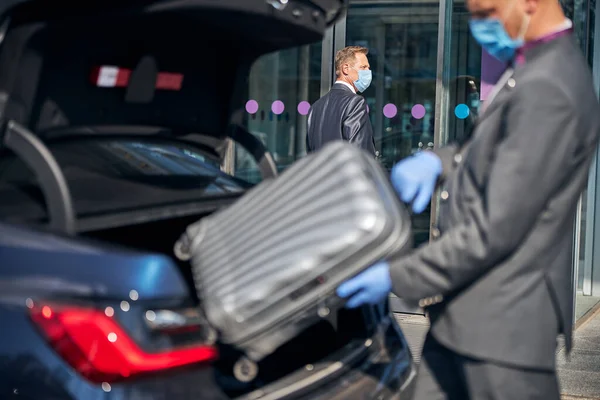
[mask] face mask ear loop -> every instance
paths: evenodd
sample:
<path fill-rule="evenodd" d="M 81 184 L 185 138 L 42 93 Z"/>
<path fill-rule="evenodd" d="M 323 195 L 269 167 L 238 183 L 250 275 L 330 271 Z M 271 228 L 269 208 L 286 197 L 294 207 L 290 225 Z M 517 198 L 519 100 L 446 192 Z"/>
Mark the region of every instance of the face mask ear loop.
<path fill-rule="evenodd" d="M 344 75 L 344 81 L 349 84 L 352 85 L 353 85 L 353 81 L 351 81 L 351 78 L 347 78 L 347 74 L 345 77 Z M 348 65 L 350 69 L 356 69 L 352 66 Z"/>
<path fill-rule="evenodd" d="M 502 22 L 505 23 L 511 11 L 512 11 L 516 4 L 518 0 L 513 0 L 508 8 L 504 13 L 504 14 L 502 18 Z"/>
<path fill-rule="evenodd" d="M 523 41 L 526 33 L 527 33 L 528 28 L 530 21 L 530 15 L 525 13 L 524 20 L 521 25 L 521 30 L 520 28 L 519 34 L 517 39 Z"/>
<path fill-rule="evenodd" d="M 526 33 L 528 29 L 530 18 L 529 14 L 525 14 L 524 20 L 522 20 L 520 29 L 518 35 L 516 39 L 519 40 L 523 40 Z M 506 10 L 504 15 L 501 22 L 505 23 L 508 16 L 515 6 L 517 4 L 518 0 L 513 0 L 510 5 L 508 9 Z"/>
<path fill-rule="evenodd" d="M 355 67 L 350 67 L 353 69 L 357 72 L 357 81 L 360 80 L 360 73 L 359 69 Z M 356 81 L 353 81 L 353 85 L 354 83 Z"/>

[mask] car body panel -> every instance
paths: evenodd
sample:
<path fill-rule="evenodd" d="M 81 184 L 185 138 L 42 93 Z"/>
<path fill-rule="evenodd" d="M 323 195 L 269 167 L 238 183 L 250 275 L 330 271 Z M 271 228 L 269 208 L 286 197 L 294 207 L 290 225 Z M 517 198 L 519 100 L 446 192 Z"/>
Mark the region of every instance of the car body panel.
<path fill-rule="evenodd" d="M 139 253 L 110 246 L 103 247 L 63 240 L 58 240 L 54 237 L 6 225 L 0 224 L 0 258 L 2 262 L 0 278 L 0 289 L 3 293 L 26 294 L 35 294 L 39 296 L 69 296 L 97 298 L 128 299 L 132 290 L 136 291 L 141 298 L 160 298 L 179 297 L 189 294 L 188 289 L 175 264 L 164 255 Z"/>
<path fill-rule="evenodd" d="M 220 388 L 211 369 L 202 366 L 179 370 L 174 373 L 146 378 L 124 383 L 98 385 L 87 382 L 61 360 L 51 348 L 43 341 L 30 321 L 22 311 L 24 304 L 16 304 L 0 294 L 0 320 L 11 321 L 11 331 L 3 334 L 3 340 L 0 344 L 0 399 L 44 400 L 131 400 L 135 399 L 154 400 L 231 400 Z M 391 343 L 401 337 L 392 325 L 384 323 L 373 338 L 349 346 L 321 363 L 310 366 L 269 387 L 251 393 L 239 400 L 331 400 L 374 399 L 403 400 L 410 399 L 415 380 L 415 368 L 407 346 Z"/>
<path fill-rule="evenodd" d="M 45 343 L 23 311 L 24 304 L 11 304 L 0 294 L 0 320 L 11 322 L 11 330 L 3 329 L 2 338 L 0 345 L 0 398 L 10 400 L 128 400 L 138 399 L 159 400 L 181 399 L 186 400 L 229 400 L 214 381 L 212 369 L 206 367 L 197 367 L 161 376 L 156 376 L 127 383 L 98 385 L 86 381 L 69 366 Z"/>

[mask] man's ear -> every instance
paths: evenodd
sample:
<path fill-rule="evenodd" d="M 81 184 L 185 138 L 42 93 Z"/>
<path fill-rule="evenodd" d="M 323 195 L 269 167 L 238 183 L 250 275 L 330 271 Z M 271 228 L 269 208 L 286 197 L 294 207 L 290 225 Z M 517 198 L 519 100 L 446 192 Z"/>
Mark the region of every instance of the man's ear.
<path fill-rule="evenodd" d="M 343 75 L 347 75 L 349 74 L 349 70 L 350 68 L 349 64 L 343 64 L 341 70 L 341 71 Z"/>

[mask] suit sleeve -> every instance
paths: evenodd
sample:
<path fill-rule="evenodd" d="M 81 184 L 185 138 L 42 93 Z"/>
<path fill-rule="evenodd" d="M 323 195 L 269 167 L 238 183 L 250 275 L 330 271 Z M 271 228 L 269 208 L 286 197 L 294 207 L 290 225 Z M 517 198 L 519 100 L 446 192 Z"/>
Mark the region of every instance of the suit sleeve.
<path fill-rule="evenodd" d="M 393 284 L 393 290 L 398 296 L 411 300 L 440 295 L 444 296 L 470 283 L 514 252 L 531 230 L 550 199 L 567 179 L 584 163 L 577 159 L 575 151 L 578 142 L 584 140 L 587 133 L 578 128 L 578 118 L 570 101 L 562 90 L 550 81 L 539 79 L 528 84 L 527 88 L 514 92 L 506 116 L 506 126 L 503 139 L 496 147 L 496 157 L 491 166 L 484 192 L 464 202 L 464 219 L 445 232 L 439 239 L 421 247 L 408 256 L 390 260 L 390 273 Z"/>
<path fill-rule="evenodd" d="M 347 115 L 343 122 L 342 128 L 343 130 L 343 136 L 348 139 L 350 143 L 353 143 L 372 154 L 375 154 L 375 150 L 372 127 L 368 113 L 365 99 L 360 96 L 356 96 L 357 101 L 353 101 L 348 105 L 349 110 Z"/>

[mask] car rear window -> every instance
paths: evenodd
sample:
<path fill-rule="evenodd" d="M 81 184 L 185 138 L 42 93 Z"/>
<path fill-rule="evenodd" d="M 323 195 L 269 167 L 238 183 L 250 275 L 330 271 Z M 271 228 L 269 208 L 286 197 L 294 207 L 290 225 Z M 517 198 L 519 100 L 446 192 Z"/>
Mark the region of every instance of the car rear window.
<path fill-rule="evenodd" d="M 67 180 L 77 214 L 81 216 L 136 208 L 207 199 L 241 193 L 252 185 L 220 171 L 219 162 L 195 145 L 178 140 L 84 137 L 82 138 L 64 139 L 47 145 L 59 164 Z M 41 219 L 45 218 L 45 204 L 36 177 L 19 158 L 10 153 L 3 153 L 0 157 L 0 218 L 7 216 L 13 219 L 19 215 Z"/>

